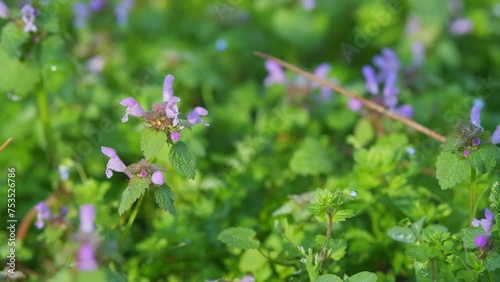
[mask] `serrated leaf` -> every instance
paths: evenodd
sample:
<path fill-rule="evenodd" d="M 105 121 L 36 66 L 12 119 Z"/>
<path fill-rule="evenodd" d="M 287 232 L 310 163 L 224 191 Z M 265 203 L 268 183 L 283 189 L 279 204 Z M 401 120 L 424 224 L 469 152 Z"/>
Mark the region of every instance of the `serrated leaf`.
<path fill-rule="evenodd" d="M 343 280 L 339 277 L 335 275 L 331 274 L 325 274 L 318 276 L 315 280 L 315 282 L 343 282 Z"/>
<path fill-rule="evenodd" d="M 159 132 L 152 128 L 145 128 L 141 134 L 140 146 L 145 156 L 146 160 L 150 160 L 154 156 L 158 154 L 161 149 L 162 149 L 166 142 L 166 134 L 163 132 Z"/>
<path fill-rule="evenodd" d="M 172 146 L 169 155 L 169 160 L 179 173 L 182 176 L 189 179 L 194 179 L 196 174 L 196 159 L 194 155 L 190 153 L 185 143 L 179 141 Z"/>
<path fill-rule="evenodd" d="M 20 57 L 22 52 L 21 51 L 21 45 L 28 40 L 30 34 L 23 32 L 23 28 L 19 28 L 14 22 L 10 22 L 5 25 L 2 29 L 1 36 L 0 45 L 10 57 L 16 59 Z"/>
<path fill-rule="evenodd" d="M 442 146 L 443 151 L 449 152 L 451 151 L 455 151 L 460 148 L 466 144 L 468 140 L 464 138 L 459 134 L 455 132 L 453 132 L 446 137 L 446 141 L 445 142 Z"/>
<path fill-rule="evenodd" d="M 300 175 L 316 175 L 330 172 L 332 168 L 332 163 L 326 151 L 322 146 L 319 140 L 309 137 L 303 141 L 299 147 L 294 153 L 290 161 L 290 169 L 294 172 Z"/>
<path fill-rule="evenodd" d="M 376 282 L 378 279 L 377 275 L 374 273 L 366 271 L 362 271 L 364 272 L 360 272 L 348 278 L 347 282 Z"/>
<path fill-rule="evenodd" d="M 229 246 L 241 249 L 256 249 L 260 246 L 260 242 L 252 238 L 256 235 L 256 232 L 250 228 L 238 227 L 233 228 L 225 229 L 219 235 L 217 239 L 225 243 Z"/>
<path fill-rule="evenodd" d="M 393 239 L 400 242 L 407 243 L 414 243 L 416 240 L 415 232 L 410 228 L 408 227 L 401 227 L 397 226 L 399 227 L 393 227 L 388 230 L 387 234 Z"/>
<path fill-rule="evenodd" d="M 174 205 L 175 195 L 169 186 L 165 184 L 164 184 L 160 186 L 155 190 L 155 198 L 156 202 L 159 206 L 161 208 L 166 212 L 176 216 L 176 210 Z"/>
<path fill-rule="evenodd" d="M 128 187 L 125 190 L 122 195 L 122 198 L 120 202 L 118 211 L 120 216 L 131 207 L 136 200 L 146 191 L 150 184 L 150 178 L 141 178 L 137 177 L 132 179 L 129 183 Z"/>
<path fill-rule="evenodd" d="M 467 158 L 471 166 L 476 169 L 479 173 L 483 174 L 488 172 L 492 170 L 496 165 L 498 157 L 500 153 L 500 149 L 495 145 L 488 143 L 486 143 L 476 150 L 472 150 Z"/>
<path fill-rule="evenodd" d="M 437 255 L 435 253 L 429 245 L 425 244 L 420 244 L 422 245 L 408 245 L 406 249 L 405 254 L 412 258 L 413 259 L 420 262 L 424 262 L 430 258 L 434 257 Z"/>
<path fill-rule="evenodd" d="M 327 247 L 329 250 L 329 254 L 330 258 L 336 261 L 340 260 L 341 259 L 345 256 L 347 247 L 347 243 L 344 240 L 340 239 L 334 239 L 330 238 Z M 324 244 L 326 239 L 326 235 L 319 234 L 314 237 L 314 243 L 316 247 L 321 248 Z"/>
<path fill-rule="evenodd" d="M 436 166 L 436 176 L 442 189 L 445 190 L 450 188 L 460 183 L 469 175 L 470 165 L 465 159 L 459 157 L 458 153 L 445 152 L 441 152 L 437 159 Z"/>
<path fill-rule="evenodd" d="M 478 247 L 477 246 L 474 242 L 475 238 L 479 235 L 484 233 L 481 228 L 465 228 L 461 230 L 461 238 L 463 242 L 464 246 L 464 248 L 471 249 L 475 249 Z"/>
<path fill-rule="evenodd" d="M 337 223 L 343 221 L 354 216 L 355 216 L 355 214 L 354 210 L 350 209 L 345 209 L 347 210 L 340 210 L 336 212 L 332 218 L 333 223 Z"/>
<path fill-rule="evenodd" d="M 494 271 L 498 269 L 500 269 L 500 256 L 498 253 L 494 252 L 490 252 L 488 256 L 486 258 L 484 262 L 484 265 L 488 271 Z"/>

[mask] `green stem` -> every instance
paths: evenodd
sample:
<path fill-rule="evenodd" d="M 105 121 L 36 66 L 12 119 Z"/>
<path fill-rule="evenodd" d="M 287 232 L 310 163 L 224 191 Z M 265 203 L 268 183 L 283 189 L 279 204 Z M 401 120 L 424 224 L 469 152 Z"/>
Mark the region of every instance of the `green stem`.
<path fill-rule="evenodd" d="M 431 272 L 432 282 L 437 281 L 437 271 L 436 260 L 434 256 L 432 259 L 431 257 Z"/>
<path fill-rule="evenodd" d="M 333 215 L 329 212 L 327 213 L 328 219 L 327 231 L 325 241 L 322 247 L 322 257 L 321 270 L 323 269 L 326 263 L 326 261 L 328 257 L 328 248 L 329 238 L 330 240 L 333 224 L 332 219 Z"/>
<path fill-rule="evenodd" d="M 133 210 L 129 218 L 127 225 L 118 242 L 117 248 L 119 249 L 123 243 L 127 235 L 130 230 L 133 223 L 134 222 L 137 215 L 140 207 L 144 198 L 144 193 L 139 199 L 135 205 Z"/>
<path fill-rule="evenodd" d="M 38 84 L 38 92 L 37 90 L 36 95 L 39 111 L 39 116 L 43 126 L 45 141 L 47 158 L 50 165 L 55 166 L 57 165 L 57 161 L 55 147 L 54 142 L 52 138 L 52 131 L 50 123 L 50 112 L 48 103 L 48 99 L 46 93 L 43 88 L 43 83 Z"/>
<path fill-rule="evenodd" d="M 476 192 L 477 188 L 476 183 L 476 170 L 473 168 L 471 168 L 470 181 L 471 179 L 470 186 L 470 205 L 469 210 L 470 216 L 470 220 L 469 222 L 471 223 L 474 217 L 474 213 L 476 198 Z"/>

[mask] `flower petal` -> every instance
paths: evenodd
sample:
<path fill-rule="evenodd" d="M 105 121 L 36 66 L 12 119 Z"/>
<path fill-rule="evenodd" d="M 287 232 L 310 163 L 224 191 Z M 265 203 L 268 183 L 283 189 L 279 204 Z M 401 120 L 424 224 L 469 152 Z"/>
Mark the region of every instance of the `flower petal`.
<path fill-rule="evenodd" d="M 107 156 L 111 158 L 117 157 L 116 151 L 114 149 L 107 147 L 102 146 L 101 149 L 102 153 Z"/>

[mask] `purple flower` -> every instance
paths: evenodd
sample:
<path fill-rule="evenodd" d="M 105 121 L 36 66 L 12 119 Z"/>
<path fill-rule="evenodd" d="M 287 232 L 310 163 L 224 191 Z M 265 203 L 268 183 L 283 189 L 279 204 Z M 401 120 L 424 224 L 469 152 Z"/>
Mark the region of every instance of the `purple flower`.
<path fill-rule="evenodd" d="M 348 102 L 348 106 L 352 111 L 357 112 L 361 109 L 362 105 L 362 102 L 360 100 L 356 99 L 352 99 Z"/>
<path fill-rule="evenodd" d="M 475 105 L 472 107 L 471 114 L 471 118 L 470 116 L 471 121 L 475 126 L 480 127 L 481 127 L 480 116 L 481 109 L 480 105 Z"/>
<path fill-rule="evenodd" d="M 208 112 L 205 108 L 201 107 L 196 107 L 195 109 L 191 111 L 187 117 L 187 119 L 190 125 L 194 125 L 200 123 L 201 123 L 206 126 L 209 126 L 209 124 L 203 121 L 200 116 L 205 116 L 209 113 Z"/>
<path fill-rule="evenodd" d="M 168 118 L 172 121 L 172 125 L 175 126 L 179 123 L 178 119 L 178 115 L 179 113 L 177 103 L 180 102 L 180 98 L 174 96 L 174 91 L 173 93 L 172 85 L 174 80 L 173 76 L 169 74 L 165 77 L 164 81 L 163 94 L 163 98 L 164 102 L 166 102 L 165 110 L 167 118 Z"/>
<path fill-rule="evenodd" d="M 492 136 L 491 137 L 488 141 L 489 142 L 493 144 L 497 144 L 500 143 L 500 125 L 498 125 L 495 130 Z"/>
<path fill-rule="evenodd" d="M 411 47 L 413 55 L 413 62 L 415 66 L 421 66 L 423 63 L 424 59 L 425 47 L 423 43 L 419 41 L 416 41 L 412 43 Z"/>
<path fill-rule="evenodd" d="M 86 64 L 88 70 L 92 73 L 100 73 L 104 68 L 105 64 L 105 60 L 102 56 L 98 55 L 89 59 Z"/>
<path fill-rule="evenodd" d="M 376 75 L 374 70 L 372 66 L 367 65 L 362 68 L 362 73 L 365 79 L 366 83 L 366 91 L 374 95 L 376 95 L 379 93 L 379 89 Z"/>
<path fill-rule="evenodd" d="M 157 185 L 163 185 L 165 181 L 164 180 L 164 176 L 162 172 L 161 171 L 157 171 L 153 173 L 151 179 L 152 183 L 156 184 Z"/>
<path fill-rule="evenodd" d="M 120 25 L 121 26 L 126 24 L 128 20 L 128 17 L 129 11 L 135 2 L 132 0 L 123 0 L 115 9 L 115 14 L 117 18 L 118 25 Z"/>
<path fill-rule="evenodd" d="M 390 73 L 397 73 L 400 67 L 400 64 L 396 54 L 395 53 L 392 49 L 388 48 L 384 48 L 382 51 L 382 55 L 378 55 L 373 58 L 373 64 L 379 68 L 380 72 L 379 77 L 379 81 L 385 81 Z"/>
<path fill-rule="evenodd" d="M 302 4 L 304 8 L 304 9 L 309 11 L 313 9 L 314 9 L 316 2 L 315 4 L 315 0 L 302 0 Z"/>
<path fill-rule="evenodd" d="M 412 106 L 408 104 L 404 104 L 395 109 L 394 112 L 401 116 L 409 118 L 413 117 L 414 112 Z"/>
<path fill-rule="evenodd" d="M 22 7 L 21 12 L 23 21 L 25 24 L 24 32 L 36 32 L 38 28 L 34 25 L 35 15 L 35 11 L 36 11 L 31 5 L 27 4 Z"/>
<path fill-rule="evenodd" d="M 99 11 L 103 8 L 105 4 L 105 0 L 91 0 L 90 4 L 90 8 L 94 11 Z"/>
<path fill-rule="evenodd" d="M 485 210 L 485 218 L 479 220 L 474 218 L 471 224 L 473 225 L 471 226 L 478 227 L 480 224 L 483 229 L 488 237 L 490 237 L 492 233 L 492 227 L 494 220 L 494 215 L 487 207 Z"/>
<path fill-rule="evenodd" d="M 469 153 L 470 155 L 470 151 L 471 150 L 467 149 L 465 151 L 464 149 L 463 155 L 466 157 L 468 157 Z"/>
<path fill-rule="evenodd" d="M 80 226 L 79 228 L 81 232 L 86 233 L 92 233 L 94 230 L 94 223 L 96 214 L 94 206 L 91 204 L 85 204 L 80 207 L 79 217 L 80 215 Z"/>
<path fill-rule="evenodd" d="M 453 35 L 459 36 L 464 35 L 472 31 L 473 27 L 473 25 L 470 19 L 464 18 L 460 18 L 455 20 L 451 23 L 449 27 L 450 31 Z"/>
<path fill-rule="evenodd" d="M 123 106 L 127 106 L 126 113 L 122 119 L 122 122 L 127 122 L 128 120 L 128 116 L 129 114 L 134 116 L 141 117 L 145 116 L 147 114 L 146 113 L 142 108 L 136 101 L 133 97 L 129 97 L 124 99 L 119 103 Z"/>
<path fill-rule="evenodd" d="M 9 9 L 3 1 L 0 1 L 0 18 L 8 18 L 10 15 L 10 11 Z"/>
<path fill-rule="evenodd" d="M 480 139 L 476 137 L 476 138 L 473 139 L 473 143 L 476 147 L 477 146 L 480 144 Z"/>
<path fill-rule="evenodd" d="M 488 238 L 484 235 L 480 234 L 482 235 L 479 235 L 475 238 L 474 243 L 479 247 L 483 247 L 487 244 L 488 240 Z"/>
<path fill-rule="evenodd" d="M 117 172 L 124 172 L 126 167 L 125 165 L 117 155 L 115 150 L 111 148 L 102 146 L 101 149 L 102 153 L 109 157 L 110 157 L 110 159 L 107 164 L 106 174 L 107 178 L 111 178 L 112 174 L 113 176 L 112 170 L 116 171 Z"/>
<path fill-rule="evenodd" d="M 383 94 L 384 98 L 384 104 L 389 108 L 394 108 L 397 104 L 398 100 L 397 95 L 399 94 L 399 90 L 396 86 L 397 77 L 397 73 L 393 72 L 390 72 L 386 78 L 386 80 L 384 86 Z"/>
<path fill-rule="evenodd" d="M 325 80 L 327 79 L 327 75 L 330 70 L 330 65 L 327 63 L 322 63 L 316 68 L 314 72 L 314 76 Z M 327 87 L 322 86 L 318 83 L 313 81 L 312 83 L 312 87 L 321 87 L 320 97 L 324 100 L 328 99 L 331 95 L 333 92 L 333 90 Z"/>
<path fill-rule="evenodd" d="M 140 173 L 140 175 L 142 178 L 146 177 L 148 173 L 144 170 L 143 169 Z"/>
<path fill-rule="evenodd" d="M 36 224 L 35 224 L 38 229 L 42 229 L 44 226 L 44 224 L 43 220 L 49 220 L 52 218 L 52 214 L 48 206 L 45 202 L 39 202 L 35 207 L 36 210 L 37 208 L 37 219 Z"/>
<path fill-rule="evenodd" d="M 76 28 L 80 28 L 84 26 L 91 14 L 91 12 L 89 8 L 86 4 L 78 2 L 79 3 L 75 3 L 73 7 L 73 11 L 75 15 L 74 21 L 74 25 Z"/>
<path fill-rule="evenodd" d="M 79 249 L 78 254 L 77 263 L 76 261 L 76 266 L 79 271 L 92 271 L 96 270 L 98 266 L 96 261 L 95 258 L 95 251 L 94 246 L 93 246 L 89 243 L 83 243 Z"/>
<path fill-rule="evenodd" d="M 284 85 L 286 82 L 286 77 L 284 72 L 282 68 L 279 64 L 275 62 L 270 60 L 266 60 L 265 64 L 265 68 L 266 68 L 269 74 L 266 78 L 265 77 L 264 83 L 267 87 L 275 83 L 282 84 Z"/>
<path fill-rule="evenodd" d="M 172 132 L 170 136 L 172 140 L 172 141 L 177 142 L 180 138 L 180 134 L 177 132 Z"/>

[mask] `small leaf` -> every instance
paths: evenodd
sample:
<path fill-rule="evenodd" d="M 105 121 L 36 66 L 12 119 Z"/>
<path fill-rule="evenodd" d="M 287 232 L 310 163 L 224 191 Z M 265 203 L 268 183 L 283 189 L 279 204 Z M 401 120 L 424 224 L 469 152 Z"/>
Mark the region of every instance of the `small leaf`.
<path fill-rule="evenodd" d="M 459 157 L 458 153 L 445 152 L 441 152 L 437 159 L 436 166 L 436 176 L 442 189 L 445 190 L 450 188 L 460 183 L 469 175 L 470 165 L 465 159 Z"/>
<path fill-rule="evenodd" d="M 146 160 L 150 160 L 154 156 L 158 154 L 161 149 L 162 149 L 166 142 L 166 136 L 164 132 L 159 132 L 152 128 L 145 128 L 141 134 L 140 146 L 145 156 Z"/>
<path fill-rule="evenodd" d="M 217 239 L 225 243 L 229 246 L 241 249 L 256 249 L 260 246 L 260 242 L 252 238 L 257 234 L 254 230 L 248 228 L 240 227 L 233 227 L 235 228 L 224 229 L 219 235 Z"/>
<path fill-rule="evenodd" d="M 315 282 L 343 282 L 343 280 L 339 277 L 335 275 L 331 274 L 325 274 L 318 276 L 315 280 Z"/>
<path fill-rule="evenodd" d="M 13 58 L 15 59 L 19 58 L 22 53 L 21 46 L 23 43 L 27 41 L 29 37 L 28 33 L 23 32 L 23 29 L 18 27 L 14 22 L 10 22 L 5 25 L 2 29 L 1 34 L 0 46 Z"/>
<path fill-rule="evenodd" d="M 500 153 L 500 149 L 495 145 L 487 143 L 483 145 L 477 150 L 472 150 L 467 158 L 472 167 L 476 169 L 479 173 L 483 174 L 488 172 L 492 170 L 496 165 L 498 157 Z"/>
<path fill-rule="evenodd" d="M 169 186 L 165 184 L 163 184 L 155 190 L 155 196 L 156 202 L 159 206 L 161 208 L 166 212 L 176 216 L 176 210 L 174 205 L 175 195 Z"/>
<path fill-rule="evenodd" d="M 120 216 L 131 207 L 136 200 L 146 191 L 150 184 L 150 178 L 141 178 L 137 177 L 132 179 L 129 183 L 128 187 L 125 190 L 122 195 L 122 198 L 120 202 L 118 211 Z"/>
<path fill-rule="evenodd" d="M 364 272 L 360 272 L 348 278 L 350 279 L 346 280 L 349 282 L 376 282 L 378 279 L 377 275 L 374 273 L 366 271 L 362 271 Z"/>
<path fill-rule="evenodd" d="M 401 227 L 397 226 L 399 227 L 393 227 L 388 230 L 387 234 L 393 239 L 400 242 L 407 243 L 413 243 L 416 241 L 416 237 L 414 232 L 411 228 L 405 227 Z"/>
<path fill-rule="evenodd" d="M 189 179 L 194 179 L 196 172 L 196 159 L 194 155 L 190 153 L 185 143 L 179 141 L 172 146 L 170 151 L 169 156 L 170 161 L 179 173 L 182 176 Z"/>
<path fill-rule="evenodd" d="M 357 124 L 354 131 L 354 134 L 357 140 L 361 146 L 364 146 L 371 142 L 375 136 L 375 133 L 372 125 L 368 119 L 367 119 L 362 118 Z"/>
<path fill-rule="evenodd" d="M 299 147 L 294 153 L 290 161 L 289 165 L 291 170 L 297 174 L 302 175 L 316 175 L 330 172 L 332 168 L 332 163 L 326 151 L 321 144 L 319 140 L 309 137 L 303 141 Z"/>
<path fill-rule="evenodd" d="M 443 151 L 450 152 L 456 151 L 457 150 L 466 144 L 468 140 L 463 137 L 459 134 L 455 132 L 453 132 L 446 137 L 446 141 L 445 142 L 442 146 Z"/>
<path fill-rule="evenodd" d="M 424 262 L 428 259 L 436 256 L 435 252 L 432 249 L 429 245 L 425 244 L 420 244 L 422 245 L 408 245 L 406 249 L 405 254 L 412 258 L 413 259 L 420 262 Z"/>
<path fill-rule="evenodd" d="M 500 269 L 500 256 L 498 253 L 494 252 L 490 252 L 488 256 L 486 258 L 484 262 L 484 266 L 485 266 L 487 270 L 492 272 L 498 269 Z"/>
<path fill-rule="evenodd" d="M 338 223 L 339 222 L 344 221 L 347 219 L 355 216 L 355 214 L 354 210 L 350 209 L 345 209 L 347 210 L 341 210 L 336 212 L 333 217 L 332 220 L 334 223 Z"/>

